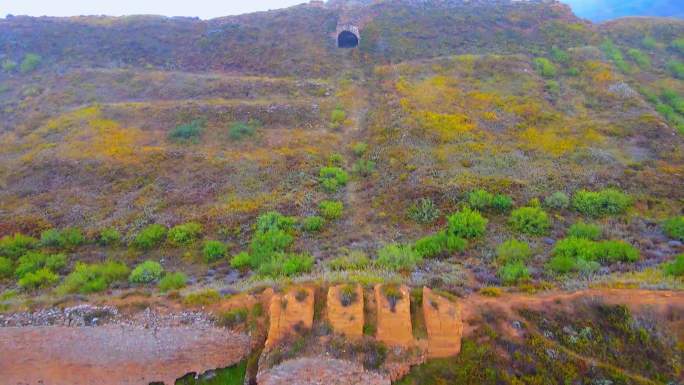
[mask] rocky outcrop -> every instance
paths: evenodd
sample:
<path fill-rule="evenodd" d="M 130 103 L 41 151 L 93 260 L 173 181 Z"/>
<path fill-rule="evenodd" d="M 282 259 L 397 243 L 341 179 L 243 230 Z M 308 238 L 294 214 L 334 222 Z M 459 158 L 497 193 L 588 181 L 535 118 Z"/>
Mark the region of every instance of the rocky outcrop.
<path fill-rule="evenodd" d="M 461 339 L 463 331 L 463 324 L 461 318 L 461 310 L 459 304 L 452 302 L 448 299 L 435 294 L 429 288 L 423 287 L 423 312 L 428 335 L 427 348 L 427 354 L 429 358 L 435 358 L 446 357 L 459 354 L 461 346 Z"/>
<path fill-rule="evenodd" d="M 70 327 L 56 326 L 34 327 L 0 327 L 0 370 L 3 384 L 11 385 L 26 384 L 75 385 L 136 385 L 163 382 L 168 385 L 188 373 L 199 373 L 236 364 L 249 354 L 250 341 L 248 336 L 217 328 L 147 328 L 119 325 L 109 325 L 98 327 Z"/>
<path fill-rule="evenodd" d="M 327 298 L 327 318 L 335 332 L 351 338 L 361 337 L 363 335 L 364 315 L 364 308 L 363 289 L 358 284 L 355 288 L 355 297 L 347 304 L 343 304 L 341 299 L 340 292 L 344 288 L 344 284 L 340 286 L 334 286 L 329 288 Z"/>
<path fill-rule="evenodd" d="M 392 305 L 383 291 L 382 285 L 376 285 L 374 290 L 377 307 L 377 329 L 376 336 L 377 340 L 390 346 L 403 347 L 409 347 L 413 345 L 413 339 L 410 306 L 410 295 L 408 287 L 402 286 L 398 289 L 401 293 L 401 298 L 396 300 L 396 304 Z"/>
<path fill-rule="evenodd" d="M 273 368 L 259 374 L 256 382 L 260 385 L 359 385 L 391 385 L 390 379 L 377 373 L 365 371 L 361 365 L 345 360 L 322 358 L 300 358 L 285 362 Z"/>
<path fill-rule="evenodd" d="M 286 336 L 297 330 L 307 330 L 312 328 L 314 311 L 314 291 L 310 288 L 298 288 L 290 290 L 287 294 L 275 294 L 272 296 L 269 308 L 269 315 L 270 319 L 268 335 L 265 345 L 267 349 L 275 345 Z"/>

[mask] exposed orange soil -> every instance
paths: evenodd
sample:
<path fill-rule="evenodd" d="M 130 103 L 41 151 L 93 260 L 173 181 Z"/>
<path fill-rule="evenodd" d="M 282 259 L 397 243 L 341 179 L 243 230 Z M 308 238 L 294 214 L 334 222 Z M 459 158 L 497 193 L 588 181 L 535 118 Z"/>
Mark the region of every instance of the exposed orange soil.
<path fill-rule="evenodd" d="M 338 333 L 353 338 L 363 336 L 364 315 L 363 296 L 363 290 L 360 285 L 357 285 L 355 290 L 356 292 L 356 300 L 347 306 L 343 306 L 341 302 L 339 293 L 342 286 L 334 286 L 329 288 L 327 296 L 327 317 L 334 331 Z"/>
<path fill-rule="evenodd" d="M 313 325 L 314 305 L 314 291 L 310 288 L 295 288 L 284 294 L 274 294 L 271 299 L 269 310 L 270 322 L 269 326 L 268 337 L 265 344 L 266 348 L 270 348 L 297 328 L 306 329 L 311 329 Z M 299 291 L 306 292 L 306 297 L 298 299 L 296 298 Z"/>
<path fill-rule="evenodd" d="M 660 291 L 633 289 L 589 289 L 572 292 L 552 292 L 537 294 L 504 294 L 498 297 L 488 297 L 477 294 L 466 297 L 462 301 L 464 327 L 464 335 L 470 335 L 477 327 L 477 320 L 485 311 L 490 312 L 494 311 L 500 312 L 507 317 L 499 317 L 504 320 L 516 319 L 516 310 L 524 308 L 541 311 L 560 310 L 572 313 L 572 302 L 579 300 L 596 300 L 608 304 L 620 304 L 628 306 L 632 311 L 642 311 L 646 309 L 653 314 L 661 316 L 663 320 L 680 333 L 679 337 L 684 339 L 684 291 Z M 512 337 L 518 333 L 509 324 L 502 321 L 501 330 L 509 332 Z"/>
<path fill-rule="evenodd" d="M 248 335 L 234 333 L 224 329 L 212 328 L 207 329 L 173 328 L 150 329 L 117 325 L 96 327 L 44 327 L 0 328 L 0 369 L 3 384 L 11 385 L 26 384 L 75 385 L 137 385 L 163 381 L 166 385 L 174 384 L 176 379 L 192 372 L 201 373 L 208 370 L 230 366 L 240 361 L 249 353 L 250 343 Z"/>
<path fill-rule="evenodd" d="M 382 292 L 381 285 L 376 285 L 374 289 L 377 306 L 377 329 L 376 336 L 377 340 L 391 346 L 409 347 L 413 345 L 413 339 L 410 309 L 410 298 L 409 289 L 405 286 L 399 287 L 403 297 L 397 301 L 393 312 L 390 306 L 390 303 Z"/>
<path fill-rule="evenodd" d="M 460 305 L 452 302 L 446 298 L 434 294 L 429 288 L 423 287 L 423 311 L 428 335 L 427 354 L 429 358 L 449 357 L 458 354 L 461 348 L 461 338 L 463 331 L 463 324 L 461 318 L 461 312 Z"/>

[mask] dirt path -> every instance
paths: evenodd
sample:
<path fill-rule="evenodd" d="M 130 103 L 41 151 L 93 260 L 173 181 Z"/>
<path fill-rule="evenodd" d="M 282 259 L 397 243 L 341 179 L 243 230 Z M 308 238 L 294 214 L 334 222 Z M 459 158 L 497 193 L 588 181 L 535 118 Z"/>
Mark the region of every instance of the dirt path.
<path fill-rule="evenodd" d="M 29 384 L 70 385 L 139 385 L 162 381 L 166 384 L 174 384 L 176 379 L 192 372 L 199 373 L 218 368 L 228 367 L 242 360 L 249 352 L 249 336 L 216 328 L 199 329 L 189 328 L 173 328 L 151 329 L 110 325 L 98 327 L 10 327 L 0 328 L 0 370 L 3 384 L 12 385 Z"/>

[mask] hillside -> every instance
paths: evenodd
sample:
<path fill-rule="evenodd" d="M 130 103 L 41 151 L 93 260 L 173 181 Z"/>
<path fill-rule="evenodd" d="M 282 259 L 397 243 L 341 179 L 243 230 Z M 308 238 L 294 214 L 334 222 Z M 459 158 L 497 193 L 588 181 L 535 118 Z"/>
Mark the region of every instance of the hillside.
<path fill-rule="evenodd" d="M 421 340 L 421 296 L 413 298 L 423 285 L 448 298 L 596 288 L 683 289 L 684 266 L 684 20 L 630 17 L 596 25 L 575 16 L 566 5 L 553 1 L 390 0 L 314 2 L 286 9 L 206 20 L 149 16 L 49 18 L 8 17 L 0 21 L 0 308 L 8 313 L 88 301 L 129 306 L 125 297 L 146 293 L 149 302 L 165 310 L 209 306 L 211 312 L 226 312 L 246 296 L 266 307 L 294 284 L 314 284 L 310 328 L 325 327 L 318 304 L 330 284 L 360 283 L 366 296 L 381 297 L 375 283 L 407 285 L 412 303 L 405 308 L 416 340 Z M 308 335 L 261 356 L 258 367 L 264 376 L 295 345 L 311 356 L 321 355 L 320 342 Z M 651 367 L 638 367 L 625 384 L 683 380 L 676 367 L 659 361 L 666 374 L 657 380 Z M 409 348 L 405 356 L 389 354 L 387 363 L 372 368 L 397 379 L 407 362 L 421 363 Z M 488 315 L 481 315 L 478 332 L 469 331 L 465 360 L 477 358 L 473 340 L 487 338 Z M 250 326 L 254 345 L 265 335 L 266 315 L 259 314 Z M 606 352 L 600 375 L 628 370 Z M 580 369 L 590 353 L 572 346 L 573 366 Z M 501 349 L 511 336 L 490 336 L 488 349 Z M 519 342 L 530 360 L 543 361 L 529 346 L 535 339 Z M 583 315 L 608 328 L 594 311 L 578 305 Z M 338 34 L 347 34 L 354 49 L 338 48 Z M 421 370 L 431 370 L 428 364 L 405 381 L 418 384 Z M 364 336 L 381 338 L 362 322 Z M 539 327 L 537 313 L 521 316 Z M 491 362 L 501 372 L 508 358 Z M 667 354 L 680 358 L 681 344 Z"/>

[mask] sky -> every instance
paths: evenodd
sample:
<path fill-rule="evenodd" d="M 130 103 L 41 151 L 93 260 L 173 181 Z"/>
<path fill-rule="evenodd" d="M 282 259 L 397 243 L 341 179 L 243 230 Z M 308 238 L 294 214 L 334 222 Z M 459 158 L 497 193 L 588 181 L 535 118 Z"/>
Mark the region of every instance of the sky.
<path fill-rule="evenodd" d="M 169 16 L 195 16 L 204 19 L 282 8 L 306 2 L 309 0 L 142 0 L 0 0 L 0 17 L 10 14 L 16 15 L 47 16 L 104 15 L 116 16 L 138 14 L 149 14 Z M 684 17 L 684 0 L 561 0 L 571 5 L 577 15 L 595 21 L 600 21 L 623 16 L 638 15 L 673 16 Z"/>
<path fill-rule="evenodd" d="M 10 14 L 17 15 L 42 16 L 108 15 L 115 16 L 138 14 L 149 14 L 169 16 L 195 16 L 205 19 L 223 16 L 241 14 L 251 12 L 282 8 L 306 2 L 309 0 L 182 0 L 44 0 L 0 0 L 0 17 Z"/>

